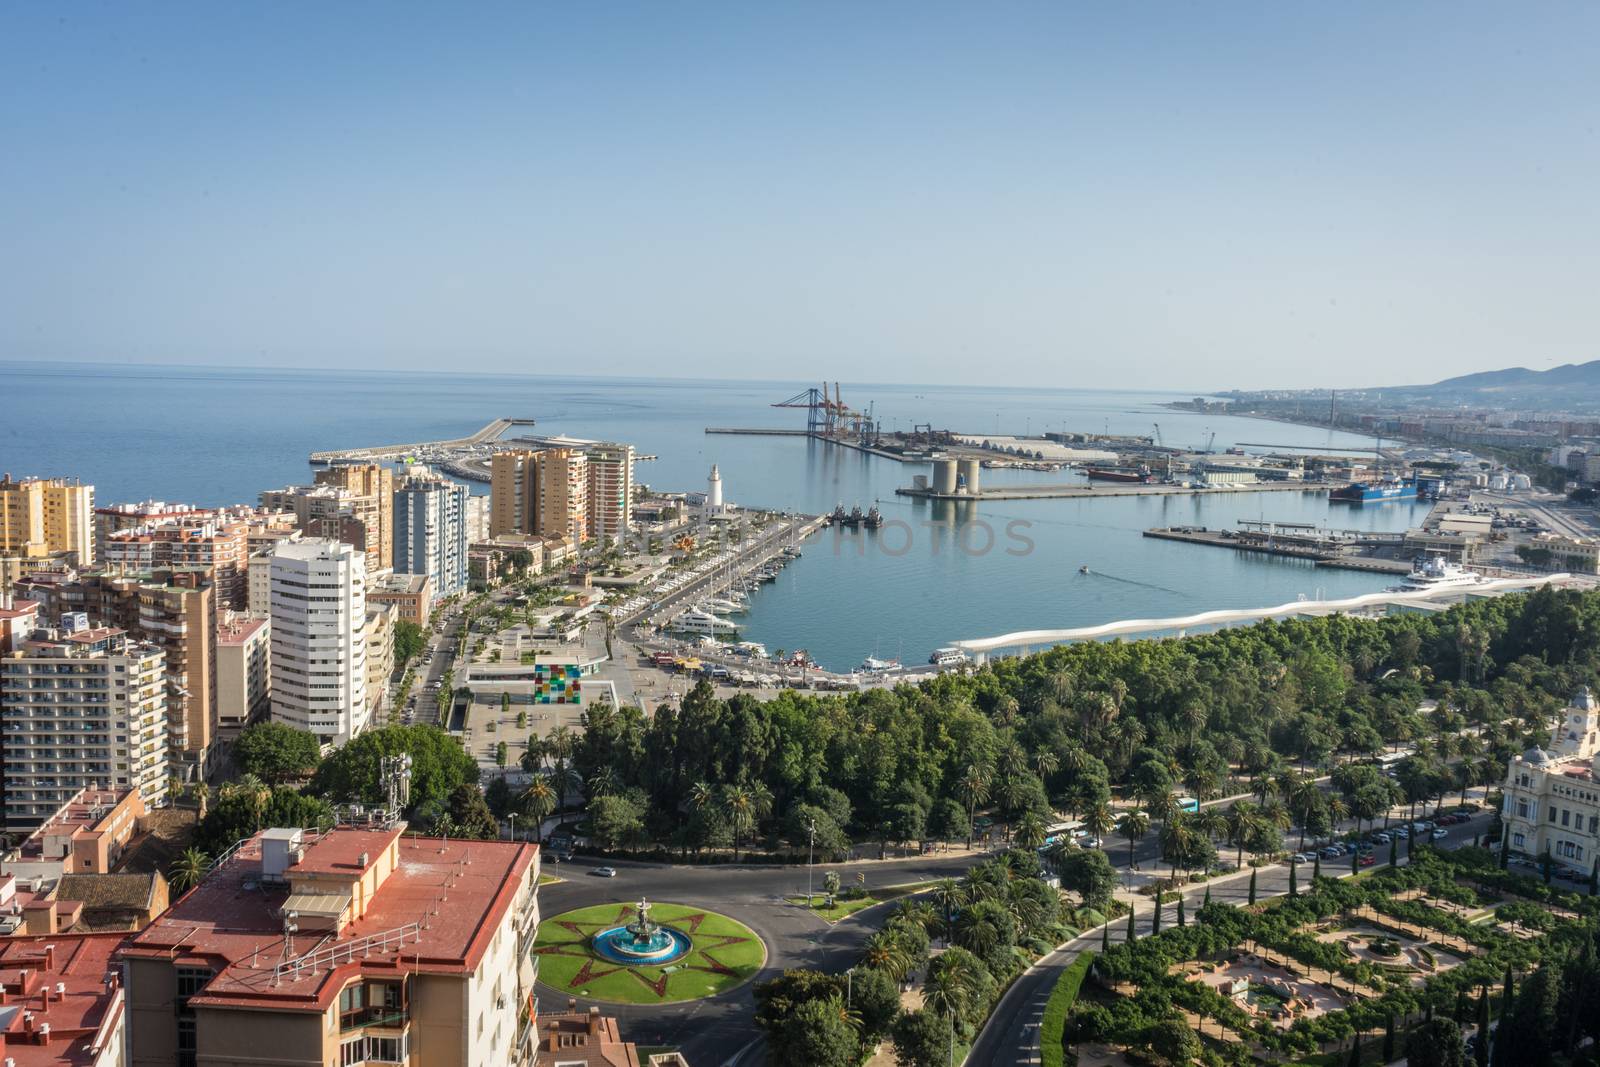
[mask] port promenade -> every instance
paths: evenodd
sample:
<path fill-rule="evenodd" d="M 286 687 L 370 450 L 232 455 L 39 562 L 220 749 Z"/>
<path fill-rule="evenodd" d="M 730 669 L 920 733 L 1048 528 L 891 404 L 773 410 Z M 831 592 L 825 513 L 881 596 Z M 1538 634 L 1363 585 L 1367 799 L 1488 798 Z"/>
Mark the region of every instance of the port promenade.
<path fill-rule="evenodd" d="M 1406 574 L 1414 567 L 1411 561 L 1367 555 L 1352 555 L 1352 551 L 1362 550 L 1393 549 L 1403 544 L 1404 534 L 1361 532 L 1347 540 L 1323 539 L 1320 544 L 1311 535 L 1301 538 L 1287 537 L 1190 527 L 1149 528 L 1143 532 L 1143 537 L 1311 560 L 1318 566 L 1374 573 Z"/>
<path fill-rule="evenodd" d="M 326 464 L 396 458 L 426 451 L 438 451 L 473 448 L 497 441 L 506 431 L 515 426 L 533 426 L 536 420 L 528 418 L 497 418 L 475 433 L 460 439 L 390 445 L 370 446 L 350 449 L 315 451 L 310 454 L 310 462 L 314 464 Z"/>
<path fill-rule="evenodd" d="M 1271 607 L 1215 610 L 1191 615 L 1152 619 L 1130 619 L 1086 627 L 1021 631 L 990 637 L 951 641 L 951 645 L 969 654 L 980 664 L 991 653 L 1012 650 L 1023 653 L 1035 647 L 1137 635 L 1182 637 L 1192 630 L 1208 630 L 1278 618 L 1310 617 L 1392 610 L 1440 610 L 1469 599 L 1525 592 L 1550 583 L 1559 587 L 1593 585 L 1575 575 L 1561 573 L 1534 577 L 1494 579 L 1469 587 L 1454 587 L 1406 592 L 1385 591 L 1336 600 L 1303 599 Z"/>

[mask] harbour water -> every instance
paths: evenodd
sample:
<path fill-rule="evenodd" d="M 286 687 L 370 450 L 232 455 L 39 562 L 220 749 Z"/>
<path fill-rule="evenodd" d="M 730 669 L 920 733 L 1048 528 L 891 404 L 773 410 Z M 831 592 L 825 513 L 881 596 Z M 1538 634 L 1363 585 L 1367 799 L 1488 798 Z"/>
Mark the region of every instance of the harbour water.
<path fill-rule="evenodd" d="M 707 425 L 804 427 L 805 412 L 770 407 L 812 383 L 625 379 L 6 363 L 10 415 L 0 436 L 0 469 L 16 475 L 73 476 L 94 484 L 100 503 L 153 498 L 209 505 L 252 501 L 261 489 L 308 481 L 311 450 L 458 437 L 501 415 L 535 418 L 535 433 L 628 441 L 659 459 L 638 465 L 637 480 L 666 489 L 700 489 L 712 462 L 719 464 L 730 502 L 813 512 L 877 503 L 890 521 L 882 531 L 825 532 L 804 545 L 804 555 L 756 595 L 745 636 L 773 648 L 805 648 L 825 667 L 848 670 L 868 655 L 918 662 L 949 640 L 1029 628 L 1086 625 L 1118 618 L 1178 615 L 1206 608 L 1261 606 L 1308 596 L 1344 596 L 1381 589 L 1393 579 L 1144 538 L 1145 527 L 1189 524 L 1228 528 L 1247 517 L 1396 531 L 1418 522 L 1426 506 L 1408 502 L 1354 508 L 1296 492 L 950 504 L 895 497 L 893 489 L 924 469 L 801 438 L 705 435 Z M 845 402 L 875 412 L 887 429 L 921 423 L 973 433 L 1060 430 L 1146 434 L 1159 422 L 1166 443 L 1199 448 L 1214 431 L 1217 450 L 1242 441 L 1362 451 L 1370 439 L 1306 427 L 1172 410 L 1159 405 L 1193 393 L 844 384 Z M 1066 474 L 988 470 L 984 484 L 1065 480 Z"/>

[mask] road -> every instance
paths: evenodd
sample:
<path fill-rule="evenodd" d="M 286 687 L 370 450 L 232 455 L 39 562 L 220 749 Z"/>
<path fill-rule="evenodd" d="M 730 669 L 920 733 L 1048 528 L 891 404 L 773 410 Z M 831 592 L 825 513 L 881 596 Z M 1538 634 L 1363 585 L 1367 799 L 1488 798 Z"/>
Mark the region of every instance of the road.
<path fill-rule="evenodd" d="M 965 1062 L 970 1067 L 1010 1067 L 1014 1064 L 1040 1064 L 1039 1029 L 1044 1007 L 1062 971 L 1082 951 L 1097 951 L 1102 943 L 1101 929 L 1096 928 L 1040 960 L 1015 981 L 994 1010 Z M 1210 883 L 1213 901 L 1242 905 L 1248 902 L 1249 872 L 1242 872 Z M 1259 868 L 1257 879 L 1257 899 L 1284 895 L 1288 892 L 1289 870 L 1286 865 Z M 1487 830 L 1493 814 L 1484 811 L 1468 823 L 1449 828 L 1449 837 L 1438 843 L 1445 848 L 1462 847 Z M 1186 910 L 1191 917 L 1202 903 L 1207 887 L 1198 884 L 1184 892 Z M 1126 940 L 1126 917 L 1109 923 L 1110 942 L 1120 943 Z M 1138 931 L 1148 933 L 1153 907 L 1136 908 Z M 1348 873 L 1348 860 L 1325 861 L 1324 874 Z M 1163 906 L 1163 926 L 1176 923 L 1176 903 Z M 1302 882 L 1309 876 L 1302 865 Z M 1379 848 L 1379 861 L 1387 859 Z"/>
<path fill-rule="evenodd" d="M 831 926 L 806 909 L 783 899 L 807 891 L 807 869 L 803 866 L 678 866 L 610 861 L 619 874 L 610 880 L 592 875 L 593 869 L 606 861 L 581 858 L 547 866 L 545 871 L 567 880 L 539 889 L 542 922 L 571 909 L 606 903 L 630 903 L 645 895 L 655 901 L 701 905 L 738 919 L 757 933 L 767 945 L 768 957 L 756 979 L 725 995 L 686 1003 L 654 1006 L 601 1003 L 604 1012 L 616 1016 L 627 1039 L 643 1046 L 675 1046 L 697 1067 L 750 1066 L 760 1062 L 760 1032 L 754 1022 L 753 984 L 776 976 L 787 968 L 806 967 L 838 973 L 855 964 L 865 938 L 878 926 L 892 902 L 868 908 L 857 918 Z M 856 872 L 864 873 L 868 889 L 959 876 L 976 860 L 967 853 L 955 858 L 928 858 L 815 866 L 811 872 L 819 892 L 825 870 L 839 871 L 843 884 L 854 885 Z M 542 985 L 539 993 L 544 1010 L 563 1009 L 571 992 Z M 577 998 L 581 1007 L 593 1002 Z"/>

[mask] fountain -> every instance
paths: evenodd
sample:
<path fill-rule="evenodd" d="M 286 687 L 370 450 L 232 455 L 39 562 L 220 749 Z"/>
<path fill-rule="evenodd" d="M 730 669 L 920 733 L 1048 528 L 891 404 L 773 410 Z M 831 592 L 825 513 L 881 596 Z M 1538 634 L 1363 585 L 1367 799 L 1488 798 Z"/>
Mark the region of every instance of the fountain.
<path fill-rule="evenodd" d="M 629 966 L 660 965 L 679 959 L 690 950 L 691 942 L 689 936 L 678 930 L 655 923 L 649 919 L 650 904 L 644 898 L 635 905 L 636 917 L 633 922 L 609 928 L 594 935 L 592 942 L 593 950 L 608 961 Z"/>

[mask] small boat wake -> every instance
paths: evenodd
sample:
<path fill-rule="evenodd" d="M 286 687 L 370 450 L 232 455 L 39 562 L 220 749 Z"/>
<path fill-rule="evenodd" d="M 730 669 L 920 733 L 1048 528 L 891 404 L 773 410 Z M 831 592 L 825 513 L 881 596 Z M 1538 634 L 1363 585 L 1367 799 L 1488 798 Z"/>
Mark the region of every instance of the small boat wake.
<path fill-rule="evenodd" d="M 1104 572 L 1092 570 L 1086 564 L 1079 567 L 1078 574 L 1086 576 L 1116 582 L 1187 597 L 1191 595 L 1182 591 L 1159 585 L 1113 575 Z"/>

